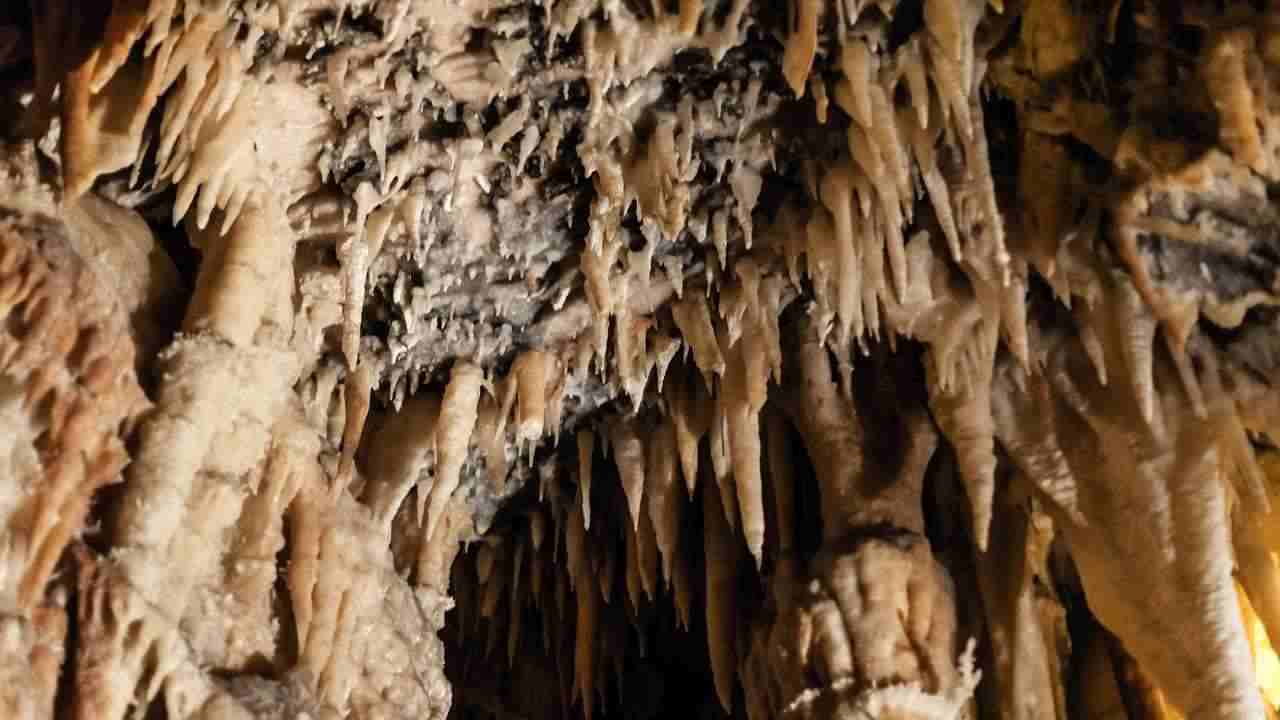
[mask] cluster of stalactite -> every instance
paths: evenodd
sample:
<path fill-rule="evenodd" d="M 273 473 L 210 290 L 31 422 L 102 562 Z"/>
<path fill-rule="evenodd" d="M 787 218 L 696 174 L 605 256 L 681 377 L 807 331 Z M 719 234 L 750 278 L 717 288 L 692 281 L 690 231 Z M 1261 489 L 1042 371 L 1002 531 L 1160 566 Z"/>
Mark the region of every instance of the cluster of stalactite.
<path fill-rule="evenodd" d="M 654 718 L 671 674 L 643 655 L 696 637 L 708 716 L 905 718 L 1270 717 L 1280 594 L 1271 502 L 1279 491 L 1276 323 L 1280 162 L 1280 21 L 1257 4 L 794 0 L 787 3 L 425 0 L 44 0 L 1 15 L 0 300 L 0 709 L 14 717 L 121 718 L 160 705 L 173 718 L 331 717 L 556 716 L 618 711 Z"/>

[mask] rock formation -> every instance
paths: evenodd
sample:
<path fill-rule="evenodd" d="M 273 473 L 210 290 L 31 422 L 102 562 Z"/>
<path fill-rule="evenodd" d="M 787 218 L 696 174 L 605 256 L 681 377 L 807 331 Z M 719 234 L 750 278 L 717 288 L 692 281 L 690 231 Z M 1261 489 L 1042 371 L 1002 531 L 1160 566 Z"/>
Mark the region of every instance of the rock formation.
<path fill-rule="evenodd" d="M 1280 391 L 1280 15 L 1269 2 L 1013 0 L 22 0 L 0 10 L 0 713 L 13 718 L 518 718 L 585 717 L 1238 720 L 1274 718 L 1280 697 L 1280 519 Z"/>

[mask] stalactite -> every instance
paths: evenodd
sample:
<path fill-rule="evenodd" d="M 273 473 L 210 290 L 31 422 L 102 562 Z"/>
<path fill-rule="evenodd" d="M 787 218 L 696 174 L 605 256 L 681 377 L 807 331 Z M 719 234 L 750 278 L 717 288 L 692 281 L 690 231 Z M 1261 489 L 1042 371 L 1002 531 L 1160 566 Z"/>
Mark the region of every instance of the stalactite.
<path fill-rule="evenodd" d="M 664 422 L 655 429 L 649 445 L 649 456 L 646 466 L 646 486 L 644 492 L 647 503 L 647 513 L 652 522 L 658 548 L 661 554 L 663 579 L 670 583 L 680 536 L 684 499 L 681 495 L 677 479 L 677 463 L 675 431 L 672 423 Z"/>
<path fill-rule="evenodd" d="M 641 505 L 645 483 L 645 456 L 642 440 L 636 428 L 624 421 L 618 421 L 610 429 L 610 446 L 625 497 L 625 503 L 633 529 L 639 525 Z"/>
<path fill-rule="evenodd" d="M 988 326 L 983 326 L 973 343 L 964 349 L 972 371 L 964 384 L 949 391 L 944 389 L 936 374 L 930 373 L 926 382 L 929 386 L 930 406 L 941 429 L 955 448 L 959 458 L 961 472 L 969 498 L 976 539 L 980 549 L 986 550 L 991 520 L 995 481 L 994 431 L 991 407 L 991 388 L 996 340 L 994 331 Z M 934 366 L 926 364 L 927 369 Z"/>
<path fill-rule="evenodd" d="M 733 621 L 737 611 L 735 583 L 737 550 L 732 531 L 725 519 L 725 510 L 721 507 L 717 491 L 705 486 L 702 494 L 704 547 L 706 572 L 706 605 L 705 620 L 707 628 L 708 648 L 717 697 L 726 712 L 731 711 L 733 700 L 733 684 L 737 666 L 736 637 Z"/>
<path fill-rule="evenodd" d="M 435 423 L 436 433 L 437 472 L 434 484 L 429 489 L 421 479 L 418 486 L 418 516 L 424 527 L 424 538 L 431 538 L 440 518 L 458 483 L 458 478 L 476 423 L 482 376 L 480 369 L 470 363 L 460 362 L 452 370 L 451 378 L 441 403 L 439 420 Z"/>
<path fill-rule="evenodd" d="M 585 531 L 590 529 L 591 515 L 591 491 L 593 471 L 594 433 L 589 430 L 580 430 L 577 435 L 578 469 L 578 492 L 580 500 L 580 510 Z"/>
<path fill-rule="evenodd" d="M 737 494 L 737 505 L 741 518 L 741 526 L 747 545 L 758 566 L 761 562 L 765 532 L 759 417 L 760 409 L 751 403 L 746 354 L 760 349 L 743 339 L 732 353 L 721 391 L 721 399 L 726 430 L 724 440 L 728 445 L 733 478 L 732 482 Z M 763 355 L 757 352 L 757 357 L 763 360 Z"/>
<path fill-rule="evenodd" d="M 704 299 L 694 294 L 687 298 L 671 304 L 672 315 L 681 332 L 687 346 L 691 349 L 695 363 L 709 386 L 711 376 L 722 374 L 725 368 L 725 363 L 711 320 L 710 312 Z"/>

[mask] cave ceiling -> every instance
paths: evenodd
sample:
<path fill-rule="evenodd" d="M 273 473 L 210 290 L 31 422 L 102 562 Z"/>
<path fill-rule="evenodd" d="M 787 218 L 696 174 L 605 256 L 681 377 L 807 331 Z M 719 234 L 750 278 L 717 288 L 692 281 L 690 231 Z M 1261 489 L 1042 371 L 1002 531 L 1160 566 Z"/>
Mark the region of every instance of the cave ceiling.
<path fill-rule="evenodd" d="M 1280 12 L 1260 0 L 21 0 L 0 7 L 0 717 L 19 719 L 701 718 L 1267 720 L 1280 702 L 1280 450 Z"/>

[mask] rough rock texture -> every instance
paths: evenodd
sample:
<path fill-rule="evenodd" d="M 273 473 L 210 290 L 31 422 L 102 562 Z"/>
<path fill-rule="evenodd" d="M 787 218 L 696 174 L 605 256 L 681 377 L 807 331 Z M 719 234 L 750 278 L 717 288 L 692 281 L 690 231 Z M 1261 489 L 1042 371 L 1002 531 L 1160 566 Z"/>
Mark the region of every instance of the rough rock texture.
<path fill-rule="evenodd" d="M 345 718 L 674 716 L 772 718 L 1268 718 L 1279 700 L 1280 540 L 1270 508 L 1280 500 L 1279 375 L 1280 22 L 1266 2 L 1106 2 L 1087 0 L 33 0 L 0 10 L 0 715 L 24 718 Z"/>

